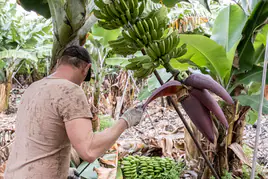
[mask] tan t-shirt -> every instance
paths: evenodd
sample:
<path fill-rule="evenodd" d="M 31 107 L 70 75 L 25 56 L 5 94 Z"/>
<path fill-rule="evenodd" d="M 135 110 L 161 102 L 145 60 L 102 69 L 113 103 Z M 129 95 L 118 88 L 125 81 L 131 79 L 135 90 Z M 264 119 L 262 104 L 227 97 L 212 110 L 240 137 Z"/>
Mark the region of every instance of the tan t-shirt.
<path fill-rule="evenodd" d="M 65 79 L 45 78 L 32 84 L 25 92 L 18 110 L 16 122 L 15 139 L 7 165 L 4 178 L 7 179 L 67 179 L 68 171 L 70 163 L 70 153 L 71 145 L 67 135 L 64 122 L 80 118 L 86 118 L 91 119 L 92 117 L 91 111 L 85 95 L 81 87 Z"/>

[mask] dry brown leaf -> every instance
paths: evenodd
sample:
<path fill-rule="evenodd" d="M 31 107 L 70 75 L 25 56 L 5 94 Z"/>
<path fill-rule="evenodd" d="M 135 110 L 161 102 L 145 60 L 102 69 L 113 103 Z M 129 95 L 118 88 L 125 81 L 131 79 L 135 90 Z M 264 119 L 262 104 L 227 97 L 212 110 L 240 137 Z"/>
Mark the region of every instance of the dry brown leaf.
<path fill-rule="evenodd" d="M 168 138 L 165 138 L 166 145 L 165 152 L 168 156 L 171 156 L 172 152 L 173 144 L 173 140 L 172 139 L 167 137 Z"/>
<path fill-rule="evenodd" d="M 122 157 L 127 154 L 140 152 L 147 149 L 148 147 L 148 146 L 139 140 L 125 140 L 118 142 L 120 157 Z M 123 156 L 121 155 L 124 154 Z"/>
<path fill-rule="evenodd" d="M 227 148 L 230 148 L 242 162 L 243 163 L 251 167 L 251 166 L 244 152 L 243 151 L 242 147 L 237 143 L 233 143 Z"/>
<path fill-rule="evenodd" d="M 117 169 L 115 168 L 107 168 L 101 167 L 99 168 L 95 168 L 93 169 L 97 172 L 98 178 L 99 179 L 115 179 L 116 177 Z"/>
<path fill-rule="evenodd" d="M 118 144 L 116 143 L 106 152 L 106 156 L 105 154 L 104 156 L 99 158 L 101 163 L 111 166 L 116 168 L 117 167 L 118 157 Z"/>

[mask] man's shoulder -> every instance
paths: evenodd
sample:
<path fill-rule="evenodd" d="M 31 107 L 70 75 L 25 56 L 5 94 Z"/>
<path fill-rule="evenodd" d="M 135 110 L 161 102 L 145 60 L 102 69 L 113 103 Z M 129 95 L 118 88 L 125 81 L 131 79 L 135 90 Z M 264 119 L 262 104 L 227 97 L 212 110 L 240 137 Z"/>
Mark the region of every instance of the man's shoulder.
<path fill-rule="evenodd" d="M 27 91 L 37 90 L 40 91 L 40 90 L 44 92 L 46 91 L 63 92 L 70 91 L 68 92 L 74 91 L 78 91 L 83 89 L 78 85 L 70 81 L 65 79 L 55 78 L 44 78 L 40 80 L 33 83 L 28 87 Z"/>

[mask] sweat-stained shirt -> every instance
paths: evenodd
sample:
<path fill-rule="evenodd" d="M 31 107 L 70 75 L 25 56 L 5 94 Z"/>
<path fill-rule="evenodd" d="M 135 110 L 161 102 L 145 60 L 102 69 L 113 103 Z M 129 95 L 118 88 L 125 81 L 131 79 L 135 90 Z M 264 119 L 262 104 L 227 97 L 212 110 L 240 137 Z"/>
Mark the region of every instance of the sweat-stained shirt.
<path fill-rule="evenodd" d="M 67 179 L 70 162 L 70 157 L 71 145 L 65 129 L 65 122 L 77 119 L 78 118 L 87 118 L 90 120 L 92 116 L 89 105 L 84 92 L 81 87 L 65 79 L 49 78 L 45 78 L 34 83 L 28 87 L 23 95 L 20 106 L 19 105 L 17 116 L 15 130 L 15 140 L 12 146 L 11 151 L 4 177 L 6 179 Z"/>

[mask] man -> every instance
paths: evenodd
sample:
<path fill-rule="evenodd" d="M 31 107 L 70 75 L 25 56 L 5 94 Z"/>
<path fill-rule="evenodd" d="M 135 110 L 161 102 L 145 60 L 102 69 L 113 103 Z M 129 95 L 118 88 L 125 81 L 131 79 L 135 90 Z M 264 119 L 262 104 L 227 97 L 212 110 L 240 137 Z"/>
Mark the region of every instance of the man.
<path fill-rule="evenodd" d="M 70 150 L 72 145 L 82 159 L 91 163 L 105 152 L 113 145 L 124 130 L 139 123 L 142 117 L 143 111 L 140 107 L 132 108 L 126 111 L 115 125 L 100 133 L 93 133 L 91 121 L 92 116 L 88 102 L 84 93 L 80 86 L 82 82 L 90 80 L 91 59 L 86 49 L 78 46 L 71 46 L 64 51 L 61 58 L 58 60 L 56 71 L 52 75 L 34 83 L 28 87 L 23 96 L 18 110 L 16 124 L 16 136 L 7 165 L 5 173 L 5 179 L 66 179 L 68 175 L 68 171 L 70 163 Z"/>

